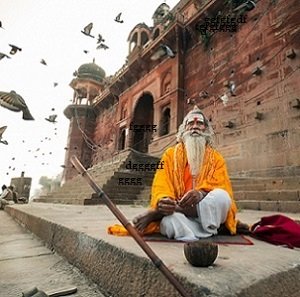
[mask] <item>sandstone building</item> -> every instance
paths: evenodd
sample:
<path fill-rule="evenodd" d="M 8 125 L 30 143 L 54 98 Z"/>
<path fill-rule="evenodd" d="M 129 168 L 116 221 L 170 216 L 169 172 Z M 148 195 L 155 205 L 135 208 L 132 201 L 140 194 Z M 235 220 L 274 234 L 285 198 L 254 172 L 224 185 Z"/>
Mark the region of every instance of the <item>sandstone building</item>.
<path fill-rule="evenodd" d="M 175 144 L 175 134 L 185 114 L 196 104 L 203 110 L 212 124 L 216 135 L 215 139 L 217 148 L 225 157 L 240 206 L 260 209 L 300 211 L 300 49 L 300 4 L 298 0 L 257 1 L 235 0 L 221 1 L 181 0 L 172 10 L 163 2 L 153 14 L 153 24 L 149 26 L 143 23 L 137 24 L 128 35 L 129 52 L 127 61 L 113 77 L 106 77 L 103 69 L 94 63 L 81 65 L 70 85 L 74 90 L 74 101 L 64 111 L 70 122 L 62 190 L 77 179 L 77 173 L 70 163 L 71 156 L 76 155 L 87 169 L 96 172 L 111 160 L 113 164 L 117 163 L 116 158 L 131 153 L 146 157 L 160 157 L 165 148 Z M 134 125 L 144 125 L 149 131 L 135 131 Z M 150 193 L 141 188 L 137 197 Z M 119 168 L 116 164 L 111 175 L 115 175 Z"/>

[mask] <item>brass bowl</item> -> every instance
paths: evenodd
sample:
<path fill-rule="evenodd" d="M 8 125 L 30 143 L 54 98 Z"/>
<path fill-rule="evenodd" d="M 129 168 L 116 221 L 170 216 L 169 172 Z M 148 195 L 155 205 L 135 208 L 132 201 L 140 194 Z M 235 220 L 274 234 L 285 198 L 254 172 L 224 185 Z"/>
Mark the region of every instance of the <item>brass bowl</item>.
<path fill-rule="evenodd" d="M 218 255 L 218 245 L 214 243 L 205 241 L 196 241 L 192 242 L 189 242 L 184 244 L 184 254 L 187 260 L 192 266 L 201 267 L 207 267 L 213 264 L 216 259 Z"/>

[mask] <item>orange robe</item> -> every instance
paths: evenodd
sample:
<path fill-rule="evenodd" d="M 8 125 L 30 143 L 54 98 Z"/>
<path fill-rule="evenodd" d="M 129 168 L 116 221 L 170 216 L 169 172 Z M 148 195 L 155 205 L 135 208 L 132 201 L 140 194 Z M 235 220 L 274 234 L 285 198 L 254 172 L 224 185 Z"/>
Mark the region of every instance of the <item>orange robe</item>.
<path fill-rule="evenodd" d="M 159 201 L 164 197 L 169 197 L 178 200 L 188 191 L 192 188 L 192 177 L 189 170 L 185 148 L 183 144 L 179 143 L 174 147 L 168 148 L 162 157 L 163 169 L 158 169 L 153 180 L 150 207 L 155 210 Z M 225 225 L 232 235 L 236 234 L 236 226 L 237 222 L 235 216 L 237 209 L 233 196 L 232 189 L 224 159 L 219 152 L 208 146 L 206 148 L 203 162 L 204 166 L 196 179 L 195 185 L 195 189 L 199 191 L 202 190 L 208 192 L 216 188 L 221 188 L 228 192 L 232 201 L 231 202 L 231 207 L 226 218 Z M 127 235 L 128 233 L 126 229 L 120 225 L 115 225 L 108 228 L 108 233 L 116 235 Z M 159 222 L 151 222 L 143 233 L 147 234 L 159 232 Z"/>

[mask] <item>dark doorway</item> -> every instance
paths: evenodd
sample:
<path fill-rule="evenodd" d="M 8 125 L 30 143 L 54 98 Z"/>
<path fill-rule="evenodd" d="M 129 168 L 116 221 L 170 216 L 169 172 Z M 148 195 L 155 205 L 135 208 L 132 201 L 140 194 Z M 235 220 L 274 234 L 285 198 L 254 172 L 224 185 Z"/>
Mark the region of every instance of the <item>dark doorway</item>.
<path fill-rule="evenodd" d="M 123 130 L 119 131 L 121 132 L 120 135 L 118 146 L 118 150 L 124 150 L 125 148 L 126 132 L 124 128 Z"/>
<path fill-rule="evenodd" d="M 153 97 L 149 94 L 145 94 L 139 99 L 135 108 L 132 123 L 132 127 L 136 126 L 139 130 L 136 129 L 132 130 L 133 136 L 132 148 L 138 151 L 143 152 L 148 152 L 148 146 L 151 141 L 153 132 L 152 128 L 154 111 L 153 110 Z"/>

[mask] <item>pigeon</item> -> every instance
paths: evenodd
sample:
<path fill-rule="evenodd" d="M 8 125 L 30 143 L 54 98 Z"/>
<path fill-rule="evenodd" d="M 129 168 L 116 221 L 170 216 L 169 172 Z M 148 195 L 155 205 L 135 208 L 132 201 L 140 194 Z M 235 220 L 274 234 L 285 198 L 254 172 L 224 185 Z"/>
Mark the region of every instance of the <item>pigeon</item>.
<path fill-rule="evenodd" d="M 10 44 L 8 45 L 11 47 L 10 54 L 13 55 L 17 53 L 17 51 L 22 51 L 22 49 L 14 45 Z"/>
<path fill-rule="evenodd" d="M 93 23 L 92 23 L 88 24 L 88 25 L 84 27 L 83 31 L 81 31 L 82 33 L 90 37 L 94 38 L 95 37 L 90 34 L 90 33 L 93 27 Z"/>
<path fill-rule="evenodd" d="M 236 96 L 236 95 L 235 91 L 236 87 L 235 83 L 232 81 L 230 81 L 229 88 L 230 92 L 232 96 Z"/>
<path fill-rule="evenodd" d="M 5 92 L 0 92 L 0 106 L 2 106 L 12 111 L 17 112 L 22 111 L 23 113 L 23 119 L 26 120 L 34 120 L 34 119 L 29 110 L 23 98 L 18 94 L 14 91 L 13 90 L 9 93 Z"/>
<path fill-rule="evenodd" d="M 88 54 L 89 51 L 88 50 L 84 50 L 82 51 L 86 54 Z"/>
<path fill-rule="evenodd" d="M 109 47 L 103 43 L 100 43 L 97 47 L 96 49 L 102 49 L 106 50 L 110 48 Z"/>
<path fill-rule="evenodd" d="M 105 38 L 104 40 L 101 34 L 98 34 L 98 37 L 97 44 L 99 44 L 103 42 L 105 42 Z"/>
<path fill-rule="evenodd" d="M 171 48 L 166 45 L 161 45 L 161 46 L 165 51 L 168 56 L 172 58 L 176 57 L 175 56 L 175 54 Z"/>
<path fill-rule="evenodd" d="M 229 100 L 228 96 L 226 95 L 228 94 L 225 94 L 220 97 L 220 98 L 222 101 L 224 106 L 227 106 L 227 104 Z"/>
<path fill-rule="evenodd" d="M 2 136 L 7 127 L 8 126 L 2 126 L 4 127 L 0 127 L 0 143 L 2 143 L 6 145 L 8 145 L 8 142 L 6 140 L 2 140 Z"/>
<path fill-rule="evenodd" d="M 52 114 L 54 115 L 49 115 L 49 117 L 44 119 L 52 123 L 56 123 L 58 121 L 55 121 L 57 116 L 56 114 Z"/>
<path fill-rule="evenodd" d="M 116 16 L 115 21 L 119 23 L 123 23 L 125 21 L 121 20 L 121 14 L 123 13 L 120 13 Z"/>
<path fill-rule="evenodd" d="M 4 29 L 2 26 L 2 22 L 0 20 L 0 28 Z"/>
<path fill-rule="evenodd" d="M 171 48 L 166 45 L 162 44 L 163 45 L 160 45 L 159 49 L 149 58 L 154 61 L 157 60 L 162 57 L 166 55 L 172 58 L 176 57 L 175 56 L 175 54 Z"/>
<path fill-rule="evenodd" d="M 40 63 L 46 66 L 47 66 L 47 64 L 45 60 L 43 59 L 41 59 Z"/>
<path fill-rule="evenodd" d="M 55 87 L 59 84 L 56 82 L 54 82 L 53 85 Z"/>
<path fill-rule="evenodd" d="M 0 60 L 1 60 L 6 57 L 6 58 L 10 59 L 10 57 L 9 56 L 5 54 L 0 52 Z"/>

